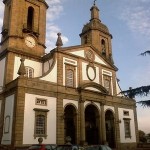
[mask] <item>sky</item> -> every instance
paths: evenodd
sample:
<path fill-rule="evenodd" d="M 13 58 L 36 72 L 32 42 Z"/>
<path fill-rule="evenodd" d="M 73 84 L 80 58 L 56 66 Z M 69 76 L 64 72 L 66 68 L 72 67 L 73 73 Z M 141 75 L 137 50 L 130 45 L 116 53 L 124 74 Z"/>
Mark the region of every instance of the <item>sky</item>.
<path fill-rule="evenodd" d="M 126 90 L 130 87 L 134 88 L 142 86 L 146 86 L 150 84 L 149 80 L 150 74 L 150 56 L 139 56 L 139 54 L 147 50 L 150 50 L 150 0 L 97 0 L 96 4 L 100 10 L 100 18 L 102 22 L 108 27 L 110 32 L 113 36 L 112 43 L 113 56 L 115 64 L 118 68 L 117 76 L 120 81 L 119 83 L 122 90 Z M 47 24 L 46 47 L 47 45 L 46 53 L 50 52 L 51 49 L 55 48 L 55 45 L 58 31 L 59 33 L 60 31 L 62 35 L 63 47 L 71 46 L 80 45 L 81 43 L 79 35 L 81 32 L 84 25 L 89 22 L 90 18 L 90 9 L 93 4 L 93 0 L 46 0 L 50 8 L 47 11 Z M 150 119 L 149 115 L 150 113 L 150 109 L 137 105 L 137 112 L 139 129 L 146 133 L 150 133 Z M 4 6 L 2 0 L 0 2 L 0 30 L 3 22 L 3 12 Z M 137 100 L 148 99 L 147 97 L 138 97 Z"/>

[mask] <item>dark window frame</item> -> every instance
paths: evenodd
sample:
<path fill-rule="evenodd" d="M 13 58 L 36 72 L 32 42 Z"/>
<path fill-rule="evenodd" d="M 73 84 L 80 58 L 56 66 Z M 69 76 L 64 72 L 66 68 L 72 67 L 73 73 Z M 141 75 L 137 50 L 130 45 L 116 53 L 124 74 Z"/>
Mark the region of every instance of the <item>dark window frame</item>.
<path fill-rule="evenodd" d="M 35 111 L 35 118 L 34 133 L 34 138 L 38 137 L 42 137 L 47 138 L 47 113 L 50 111 L 47 109 L 43 109 L 36 108 L 32 109 Z M 41 120 L 45 122 L 38 122 L 43 116 L 44 120 Z M 38 133 L 39 130 L 40 133 Z M 43 130 L 42 128 L 43 125 Z"/>

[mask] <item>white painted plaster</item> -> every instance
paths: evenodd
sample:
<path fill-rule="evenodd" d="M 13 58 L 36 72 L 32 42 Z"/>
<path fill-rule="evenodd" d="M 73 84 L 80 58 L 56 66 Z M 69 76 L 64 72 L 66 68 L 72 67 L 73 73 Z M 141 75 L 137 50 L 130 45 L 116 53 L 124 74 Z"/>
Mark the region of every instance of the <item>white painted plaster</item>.
<path fill-rule="evenodd" d="M 11 144 L 12 136 L 12 126 L 13 120 L 14 106 L 14 95 L 12 95 L 7 97 L 6 96 L 5 105 L 4 119 L 4 123 L 3 132 L 2 140 L 1 144 L 4 144 L 8 145 L 6 144 Z M 9 124 L 6 125 L 5 122 L 5 118 L 8 117 L 9 115 L 10 120 Z M 7 125 L 8 129 L 7 131 L 8 131 L 7 133 L 5 128 Z"/>
<path fill-rule="evenodd" d="M 53 62 L 53 58 L 49 60 L 44 63 L 44 73 L 46 73 L 51 67 Z"/>
<path fill-rule="evenodd" d="M 50 73 L 45 76 L 39 79 L 52 82 L 57 83 L 57 60 L 53 69 L 52 69 Z"/>
<path fill-rule="evenodd" d="M 105 65 L 107 65 L 99 56 L 95 55 L 95 62 Z"/>
<path fill-rule="evenodd" d="M 103 75 L 106 75 L 111 77 L 111 88 L 112 92 L 111 90 L 113 96 L 114 90 L 113 92 L 114 88 L 113 90 L 112 76 L 112 72 L 102 69 L 102 85 L 104 85 Z"/>
<path fill-rule="evenodd" d="M 92 87 L 89 87 L 85 88 L 85 89 L 93 91 L 102 92 L 97 89 Z"/>
<path fill-rule="evenodd" d="M 44 73 L 45 73 L 49 70 L 50 66 L 48 61 L 44 63 Z"/>
<path fill-rule="evenodd" d="M 73 104 L 78 110 L 78 101 L 66 99 L 63 99 L 63 107 L 64 107 L 68 104 Z"/>
<path fill-rule="evenodd" d="M 5 70 L 6 58 L 2 58 L 4 59 L 0 60 L 0 92 L 1 92 L 3 88 L 2 89 L 4 82 Z"/>
<path fill-rule="evenodd" d="M 104 105 L 104 111 L 106 111 L 108 109 L 113 111 L 114 113 L 114 108 L 115 107 L 111 106 Z"/>
<path fill-rule="evenodd" d="M 85 58 L 83 57 L 85 57 L 84 52 L 84 50 L 77 50 L 79 51 L 70 52 L 70 53 L 75 55 L 78 56 Z"/>
<path fill-rule="evenodd" d="M 120 95 L 121 89 L 118 82 L 117 81 L 116 79 L 116 90 L 117 96 L 123 96 L 125 95 L 121 94 Z"/>
<path fill-rule="evenodd" d="M 65 74 L 66 69 L 65 68 L 65 64 L 75 65 L 73 66 L 77 67 L 77 60 L 76 62 L 75 60 L 63 57 L 63 84 L 65 87 L 65 82 L 66 76 L 65 78 L 66 72 Z M 76 77 L 75 81 L 76 83 L 76 87 L 78 87 L 77 76 L 77 68 L 76 69 L 76 73 L 75 71 Z"/>
<path fill-rule="evenodd" d="M 89 67 L 87 71 L 89 78 L 93 80 L 95 76 L 94 69 L 91 67 Z"/>
<path fill-rule="evenodd" d="M 26 93 L 25 96 L 25 101 L 24 118 L 23 136 L 23 144 L 37 144 L 38 142 L 38 138 L 34 139 L 34 135 L 35 113 L 34 108 L 47 109 L 50 111 L 48 112 L 47 113 L 47 136 L 46 140 L 45 137 L 43 143 L 48 144 L 56 144 L 56 98 L 52 97 L 41 96 L 39 95 L 30 94 Z M 35 102 L 36 98 L 42 98 L 47 100 L 47 106 L 35 105 Z"/>
<path fill-rule="evenodd" d="M 120 108 L 118 110 L 119 116 L 119 120 L 121 120 L 121 123 L 119 123 L 120 127 L 120 142 L 123 143 L 129 143 L 136 142 L 135 126 L 134 113 L 132 109 L 128 109 Z M 131 138 L 125 138 L 124 122 L 123 118 L 127 118 L 131 119 L 130 122 L 131 136 Z M 129 111 L 129 116 L 124 116 L 123 111 Z"/>
<path fill-rule="evenodd" d="M 26 66 L 28 66 L 34 69 L 34 77 L 38 77 L 42 75 L 42 63 L 41 63 L 27 59 L 25 59 L 24 64 Z M 20 59 L 22 58 L 15 56 L 14 71 L 13 79 L 16 79 L 18 77 L 18 73 L 17 75 L 21 62 Z"/>
<path fill-rule="evenodd" d="M 2 100 L 0 100 L 0 115 L 1 117 L 1 112 L 2 104 Z"/>
<path fill-rule="evenodd" d="M 82 80 L 89 80 L 88 76 L 87 75 L 87 71 L 86 70 L 88 63 L 82 62 Z M 92 81 L 94 82 L 98 84 L 99 84 L 99 68 L 95 66 L 96 68 L 96 78 Z M 92 77 L 93 75 L 94 77 L 94 72 L 93 71 L 90 72 Z"/>
<path fill-rule="evenodd" d="M 96 102 L 93 102 L 91 98 L 91 101 L 85 101 L 84 106 L 86 109 L 86 106 L 92 104 L 96 105 L 99 110 L 100 110 L 100 103 Z"/>

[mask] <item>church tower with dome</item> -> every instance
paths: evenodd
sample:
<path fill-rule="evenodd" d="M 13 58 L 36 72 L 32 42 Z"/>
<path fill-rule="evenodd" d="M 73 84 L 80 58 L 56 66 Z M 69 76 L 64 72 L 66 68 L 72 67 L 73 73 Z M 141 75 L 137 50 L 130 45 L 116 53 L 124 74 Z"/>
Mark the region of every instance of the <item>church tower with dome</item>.
<path fill-rule="evenodd" d="M 61 33 L 58 33 L 58 38 L 56 42 L 56 47 L 47 54 L 45 54 L 46 14 L 48 7 L 46 0 L 24 0 L 20 1 L 16 0 L 4 0 L 5 9 L 2 32 L 0 55 L 0 69 L 1 71 L 0 80 L 0 144 L 2 145 L 20 148 L 27 147 L 33 144 L 37 144 L 39 138 L 43 138 L 43 144 L 64 144 L 66 137 L 70 137 L 72 144 L 83 145 L 99 145 L 107 142 L 110 147 L 117 150 L 124 150 L 128 147 L 129 150 L 136 150 L 138 139 L 138 132 L 136 108 L 136 103 L 134 99 L 127 98 L 119 94 L 121 90 L 119 87 L 116 73 L 118 69 L 115 65 L 113 59 L 111 41 L 112 37 L 107 26 L 102 23 L 99 16 L 99 9 L 95 2 L 91 8 L 91 17 L 89 21 L 83 28 L 80 34 L 81 44 L 67 47 L 63 47 L 63 42 L 61 38 Z"/>

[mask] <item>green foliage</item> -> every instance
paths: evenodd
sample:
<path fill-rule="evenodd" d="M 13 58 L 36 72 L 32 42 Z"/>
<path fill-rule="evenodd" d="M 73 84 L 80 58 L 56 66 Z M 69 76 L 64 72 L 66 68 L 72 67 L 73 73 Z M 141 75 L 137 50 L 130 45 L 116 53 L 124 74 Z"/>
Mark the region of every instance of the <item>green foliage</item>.
<path fill-rule="evenodd" d="M 150 95 L 150 85 L 146 86 L 143 86 L 132 89 L 130 86 L 129 90 L 123 91 L 119 93 L 126 95 L 125 96 L 132 99 L 136 97 L 134 96 L 148 96 L 149 93 Z M 150 100 L 143 100 L 138 102 L 136 102 L 142 105 L 143 106 L 145 106 L 150 107 Z M 146 54 L 149 54 L 150 56 L 150 50 L 148 50 L 144 52 L 139 55 L 146 56 Z"/>
<path fill-rule="evenodd" d="M 139 55 L 146 56 L 148 53 L 150 56 L 150 50 L 148 50 L 144 52 Z"/>
<path fill-rule="evenodd" d="M 143 143 L 145 143 L 147 141 L 145 136 L 145 132 L 140 130 L 138 131 L 139 133 L 139 141 Z"/>

